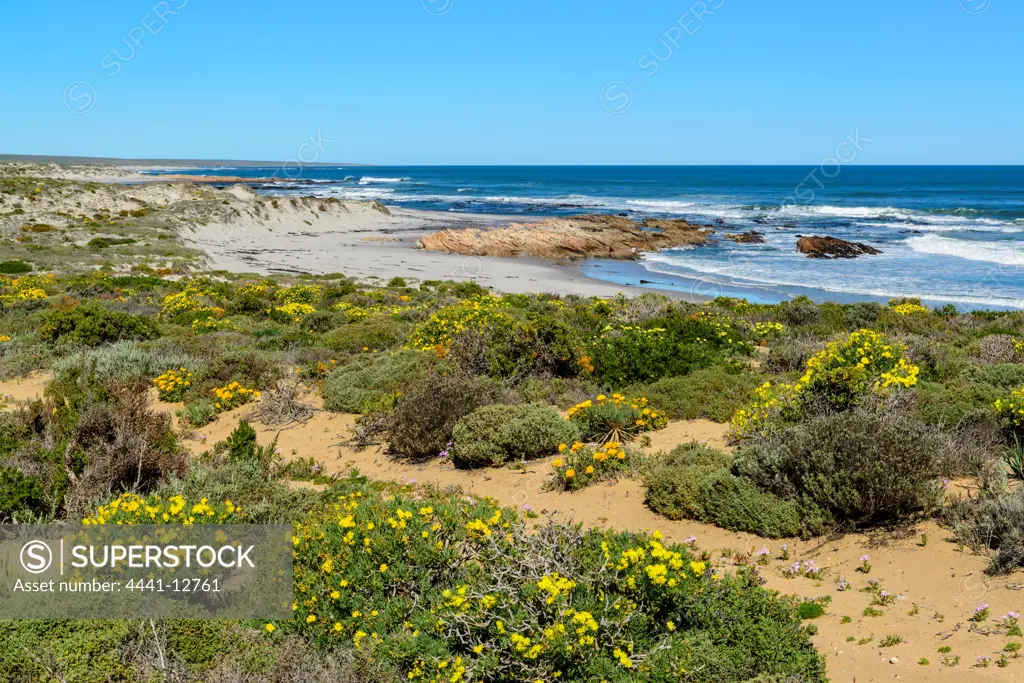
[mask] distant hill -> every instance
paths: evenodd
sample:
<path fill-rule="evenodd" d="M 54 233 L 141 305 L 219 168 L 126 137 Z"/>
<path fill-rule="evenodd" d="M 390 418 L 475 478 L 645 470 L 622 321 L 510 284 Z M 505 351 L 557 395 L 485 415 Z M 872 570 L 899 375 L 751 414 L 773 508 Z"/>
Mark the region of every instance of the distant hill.
<path fill-rule="evenodd" d="M 275 167 L 281 165 L 284 160 L 268 161 L 207 159 L 133 159 L 100 157 L 0 154 L 0 163 L 13 162 L 71 164 L 132 166 L 201 167 L 220 166 L 235 167 Z M 369 164 L 337 163 L 309 163 L 303 162 L 303 166 L 312 167 L 367 166 Z"/>

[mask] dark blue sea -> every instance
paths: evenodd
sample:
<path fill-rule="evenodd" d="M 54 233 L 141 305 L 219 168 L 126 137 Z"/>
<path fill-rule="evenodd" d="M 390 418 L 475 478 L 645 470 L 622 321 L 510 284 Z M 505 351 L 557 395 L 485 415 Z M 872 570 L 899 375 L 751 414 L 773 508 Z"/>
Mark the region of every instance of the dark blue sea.
<path fill-rule="evenodd" d="M 595 261 L 583 265 L 587 275 L 616 282 L 685 290 L 702 294 L 743 296 L 753 301 L 774 302 L 805 294 L 817 300 L 886 300 L 892 297 L 919 297 L 931 303 L 957 303 L 961 308 L 992 307 L 1024 308 L 1024 166 L 846 166 L 812 167 L 785 166 L 583 167 L 292 167 L 189 169 L 188 173 L 290 178 L 296 182 L 264 191 L 379 200 L 388 205 L 462 213 L 544 216 L 615 212 L 635 217 L 678 217 L 715 226 L 717 233 L 755 230 L 765 233 L 764 244 L 741 244 L 717 239 L 712 245 L 647 254 L 638 264 Z M 797 235 L 825 235 L 870 244 L 884 253 L 850 260 L 809 259 L 795 251 Z"/>

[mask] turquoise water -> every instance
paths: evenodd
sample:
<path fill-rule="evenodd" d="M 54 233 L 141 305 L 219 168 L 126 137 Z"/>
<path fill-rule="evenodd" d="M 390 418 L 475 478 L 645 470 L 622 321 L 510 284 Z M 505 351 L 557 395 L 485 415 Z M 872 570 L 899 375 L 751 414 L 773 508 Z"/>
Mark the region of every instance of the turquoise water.
<path fill-rule="evenodd" d="M 462 213 L 551 216 L 584 213 L 619 213 L 635 217 L 678 217 L 713 225 L 718 233 L 756 229 L 765 233 L 765 244 L 741 245 L 718 239 L 708 246 L 648 254 L 637 264 L 590 262 L 583 267 L 590 276 L 618 282 L 686 290 L 709 295 L 737 295 L 760 301 L 780 301 L 802 293 L 818 300 L 854 300 L 917 296 L 933 303 L 953 302 L 966 309 L 978 306 L 1024 308 L 1024 166 L 977 167 L 847 166 L 828 167 L 767 166 L 649 167 L 313 167 L 193 169 L 191 173 L 287 178 L 295 181 L 282 187 L 262 187 L 260 191 L 381 200 L 385 204 Z M 867 243 L 882 250 L 883 255 L 849 260 L 809 259 L 795 251 L 797 235 L 827 235 Z"/>

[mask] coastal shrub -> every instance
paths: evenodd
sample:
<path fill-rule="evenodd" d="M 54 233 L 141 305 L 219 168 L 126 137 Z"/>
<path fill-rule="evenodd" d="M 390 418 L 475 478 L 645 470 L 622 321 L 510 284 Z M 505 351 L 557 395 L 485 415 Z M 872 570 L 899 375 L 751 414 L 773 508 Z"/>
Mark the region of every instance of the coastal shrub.
<path fill-rule="evenodd" d="M 95 237 L 88 242 L 86 246 L 90 249 L 95 250 L 99 250 L 108 248 L 112 246 L 116 246 L 132 244 L 136 243 L 137 239 L 129 238 Z"/>
<path fill-rule="evenodd" d="M 1024 433 L 1024 387 L 1012 391 L 997 399 L 993 404 L 1001 423 L 1014 435 Z"/>
<path fill-rule="evenodd" d="M 49 508 L 44 488 L 39 479 L 33 476 L 27 476 L 19 470 L 9 467 L 0 466 L 0 523 L 9 523 L 17 517 L 22 523 L 26 522 L 25 515 L 35 518 L 46 513 Z"/>
<path fill-rule="evenodd" d="M 796 536 L 802 532 L 801 512 L 797 502 L 782 499 L 759 488 L 747 479 L 735 476 L 727 470 L 720 470 L 704 477 L 700 483 L 698 496 L 699 506 L 705 513 L 705 521 L 725 529 L 752 533 L 769 538 L 780 538 Z"/>
<path fill-rule="evenodd" d="M 620 325 L 607 327 L 590 345 L 596 379 L 607 384 L 624 384 L 655 381 L 661 378 L 681 375 L 720 363 L 731 350 L 744 350 L 744 344 L 738 332 L 714 316 L 702 315 L 694 319 L 677 316 L 649 321 L 643 326 Z"/>
<path fill-rule="evenodd" d="M 326 375 L 322 389 L 325 410 L 353 413 L 364 412 L 380 403 L 385 397 L 398 394 L 405 385 L 421 379 L 434 361 L 430 355 L 418 351 L 404 350 L 389 354 L 382 354 L 359 360 L 338 368 Z"/>
<path fill-rule="evenodd" d="M 866 328 L 873 328 L 877 326 L 886 308 L 877 302 L 857 302 L 843 307 L 844 321 L 845 325 L 843 329 L 849 331 Z"/>
<path fill-rule="evenodd" d="M 239 349 L 219 350 L 209 363 L 206 371 L 203 375 L 200 391 L 208 393 L 212 389 L 236 382 L 253 389 L 262 390 L 273 388 L 284 373 L 278 358 L 269 352 L 244 347 Z"/>
<path fill-rule="evenodd" d="M 495 404 L 481 407 L 459 420 L 453 430 L 454 461 L 459 465 L 466 467 L 496 466 L 513 461 L 534 459 L 555 453 L 561 443 L 574 442 L 577 435 L 575 425 L 565 420 L 551 407 L 533 404 Z"/>
<path fill-rule="evenodd" d="M 314 332 L 315 333 L 323 333 L 347 323 L 347 317 L 342 314 L 329 311 L 314 311 L 303 316 L 300 320 L 299 325 L 300 329 Z"/>
<path fill-rule="evenodd" d="M 470 376 L 457 372 L 443 374 L 433 368 L 420 380 L 406 387 L 390 416 L 386 438 L 392 452 L 400 456 L 414 460 L 423 460 L 435 457 L 447 450 L 452 440 L 453 430 L 459 421 L 481 406 L 501 402 L 506 393 L 499 384 L 490 379 Z"/>
<path fill-rule="evenodd" d="M 809 326 L 821 321 L 821 313 L 818 306 L 809 298 L 805 296 L 799 296 L 790 300 L 779 303 L 775 309 L 780 321 L 790 327 Z"/>
<path fill-rule="evenodd" d="M 242 420 L 225 441 L 229 464 L 244 476 L 265 478 L 269 475 L 275 459 L 276 437 L 268 446 L 259 446 L 257 442 L 257 435 L 255 431 L 247 421 Z"/>
<path fill-rule="evenodd" d="M 770 343 L 768 354 L 762 358 L 762 366 L 764 370 L 776 373 L 785 373 L 805 370 L 808 361 L 823 349 L 825 342 L 814 338 L 785 336 Z"/>
<path fill-rule="evenodd" d="M 663 428 L 668 424 L 668 419 L 659 411 L 653 408 L 646 397 L 627 397 L 617 392 L 609 396 L 601 394 L 593 399 L 586 400 L 567 410 L 567 418 L 577 425 L 583 440 L 596 442 L 602 444 L 611 441 L 622 442 L 635 440 L 642 433 Z"/>
<path fill-rule="evenodd" d="M 357 353 L 367 351 L 383 351 L 400 346 L 405 343 L 413 327 L 411 324 L 395 320 L 389 316 L 377 316 L 337 327 L 324 334 L 322 341 L 323 345 L 333 350 L 348 353 Z"/>
<path fill-rule="evenodd" d="M 517 510 L 499 507 L 491 500 L 348 477 L 337 481 L 323 500 L 302 498 L 294 534 L 295 609 L 292 618 L 247 627 L 263 634 L 258 642 L 274 644 L 295 637 L 330 655 L 370 662 L 407 680 L 441 680 L 522 681 L 546 680 L 667 681 L 686 669 L 694 683 L 738 683 L 755 679 L 825 683 L 825 665 L 800 624 L 795 605 L 765 590 L 748 574 L 732 576 L 708 567 L 707 556 L 694 549 L 664 543 L 660 536 L 597 530 L 551 523 L 535 529 Z M 115 505 L 102 505 L 89 519 L 96 524 L 149 522 L 148 509 L 162 522 L 162 512 L 181 508 L 167 523 L 183 523 L 202 495 L 213 514 L 200 521 L 207 523 L 252 522 L 253 512 L 230 504 L 208 490 L 177 498 L 123 495 Z M 227 638 L 240 653 L 246 649 L 221 631 L 223 622 L 185 623 L 166 643 L 169 658 L 199 665 L 220 660 L 221 644 Z M 357 680 L 386 681 L 367 668 Z M 159 629 L 176 622 L 157 622 L 147 627 Z"/>
<path fill-rule="evenodd" d="M 651 509 L 671 519 L 693 519 L 732 530 L 748 532 L 771 538 L 798 536 L 803 531 L 801 510 L 796 502 L 783 500 L 760 489 L 747 479 L 735 476 L 730 472 L 731 456 L 700 444 L 682 444 L 649 467 L 645 473 L 646 503 Z"/>
<path fill-rule="evenodd" d="M 183 420 L 186 425 L 192 427 L 201 427 L 213 421 L 216 417 L 218 411 L 214 405 L 213 401 L 204 398 L 190 401 L 186 403 L 182 409 L 177 412 L 179 418 Z"/>
<path fill-rule="evenodd" d="M 916 391 L 917 412 L 923 421 L 929 424 L 952 426 L 975 423 L 992 417 L 994 403 L 1005 396 L 1005 391 L 994 385 L 986 383 L 956 380 L 947 383 L 921 382 Z"/>
<path fill-rule="evenodd" d="M 408 345 L 412 348 L 424 351 L 447 350 L 456 335 L 466 332 L 485 336 L 493 326 L 510 324 L 511 318 L 508 312 L 508 303 L 497 297 L 484 294 L 474 296 L 457 304 L 444 307 L 434 313 L 425 321 L 417 325 L 409 338 Z"/>
<path fill-rule="evenodd" d="M 645 396 L 671 420 L 702 418 L 726 424 L 741 406 L 745 404 L 750 393 L 763 382 L 763 378 L 749 372 L 734 372 L 720 366 L 695 371 L 685 376 L 665 378 L 651 384 L 630 387 L 628 392 Z"/>
<path fill-rule="evenodd" d="M 900 334 L 894 337 L 897 344 L 905 349 L 906 359 L 920 368 L 920 378 L 938 381 L 945 381 L 958 377 L 968 365 L 968 356 L 966 351 L 938 333 L 931 334 Z"/>
<path fill-rule="evenodd" d="M 188 458 L 178 444 L 168 415 L 151 412 L 145 385 L 102 387 L 85 375 L 69 385 L 51 384 L 47 389 L 48 401 L 36 401 L 20 414 L 20 419 L 28 432 L 25 443 L 9 461 L 10 465 L 39 479 L 54 509 L 75 516 L 98 498 L 123 490 L 151 491 L 173 474 L 181 476 L 187 471 Z"/>
<path fill-rule="evenodd" d="M 997 551 L 990 561 L 987 571 L 992 574 L 1008 574 L 1024 565 L 1024 489 L 1018 489 L 1015 493 L 1001 496 L 970 499 L 960 498 L 951 500 L 942 513 L 943 520 L 953 531 L 958 541 L 978 552 Z"/>
<path fill-rule="evenodd" d="M 977 341 L 977 354 L 982 362 L 988 364 L 1002 364 L 1022 361 L 1022 355 L 1015 345 L 1012 335 L 997 333 L 984 336 Z"/>
<path fill-rule="evenodd" d="M 808 409 L 845 410 L 857 405 L 868 394 L 884 395 L 914 386 L 918 381 L 919 368 L 903 357 L 901 348 L 889 344 L 886 336 L 872 330 L 862 329 L 850 334 L 846 340 L 829 343 L 825 349 L 808 360 L 803 376 L 796 383 L 766 383 L 754 391 L 751 402 L 735 414 L 731 422 L 734 438 L 742 439 L 752 435 L 767 435 L 787 424 L 797 422 Z"/>
<path fill-rule="evenodd" d="M 31 265 L 19 260 L 10 260 L 0 262 L 0 274 L 11 275 L 17 275 L 31 272 L 33 269 Z"/>
<path fill-rule="evenodd" d="M 91 346 L 117 341 L 154 339 L 160 335 L 156 322 L 147 317 L 109 310 L 94 302 L 86 302 L 66 308 L 52 310 L 44 315 L 39 328 L 40 337 L 46 342 L 67 341 Z"/>
<path fill-rule="evenodd" d="M 515 382 L 532 375 L 563 377 L 575 376 L 580 370 L 578 359 L 582 353 L 582 343 L 577 332 L 552 316 L 542 316 L 530 321 L 515 320 L 509 316 L 495 316 L 490 320 L 485 334 L 469 328 L 452 336 L 447 348 L 447 355 L 459 366 L 478 374 L 485 374 Z"/>
<path fill-rule="evenodd" d="M 194 372 L 201 372 L 205 367 L 205 362 L 187 353 L 176 350 L 169 350 L 158 351 L 146 348 L 134 342 L 126 341 L 73 353 L 58 360 L 54 365 L 54 373 L 58 377 L 64 378 L 86 366 L 93 368 L 97 377 L 106 382 L 124 383 L 139 379 L 148 379 L 172 369 L 184 367 Z"/>
<path fill-rule="evenodd" d="M 551 463 L 554 470 L 550 484 L 551 488 L 568 491 L 577 491 L 592 483 L 612 478 L 631 467 L 635 458 L 618 442 L 611 441 L 599 446 L 574 442 L 570 445 L 563 443 L 559 445 L 560 455 Z"/>
<path fill-rule="evenodd" d="M 516 388 L 526 402 L 539 402 L 551 404 L 564 410 L 584 401 L 587 397 L 597 394 L 596 388 L 588 379 L 580 378 L 537 377 L 529 377 Z"/>
<path fill-rule="evenodd" d="M 927 508 L 936 503 L 939 469 L 943 461 L 942 442 L 937 432 L 905 410 L 882 403 L 862 406 L 853 410 L 816 416 L 801 424 L 789 427 L 772 437 L 746 440 L 735 456 L 734 470 L 767 491 L 789 500 L 807 500 L 831 514 L 837 522 L 857 526 L 884 524 Z"/>
<path fill-rule="evenodd" d="M 961 379 L 968 382 L 984 383 L 1005 389 L 1012 389 L 1024 387 L 1024 363 L 999 363 L 988 365 L 973 365 L 966 368 L 961 374 Z"/>
<path fill-rule="evenodd" d="M 643 536 L 595 531 L 549 524 L 533 532 L 515 512 L 484 501 L 454 497 L 412 495 L 396 487 L 374 489 L 344 481 L 334 489 L 335 501 L 309 516 L 296 530 L 296 582 L 306 587 L 292 619 L 276 625 L 283 633 L 296 632 L 322 645 L 344 642 L 392 662 L 413 681 L 441 668 L 474 680 L 669 680 L 680 669 L 698 672 L 693 681 L 744 681 L 760 676 L 824 681 L 824 667 L 801 630 L 794 608 L 742 578 L 714 577 L 705 563 L 686 549 Z M 629 647 L 613 634 L 629 631 Z M 620 609 L 627 595 L 636 609 Z"/>

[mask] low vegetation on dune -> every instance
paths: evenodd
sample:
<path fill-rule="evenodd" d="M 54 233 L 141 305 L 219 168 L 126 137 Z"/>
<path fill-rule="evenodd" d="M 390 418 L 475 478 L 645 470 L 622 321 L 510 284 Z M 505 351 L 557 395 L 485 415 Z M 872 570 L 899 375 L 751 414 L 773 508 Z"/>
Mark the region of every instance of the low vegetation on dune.
<path fill-rule="evenodd" d="M 824 681 L 824 663 L 808 642 L 821 605 L 765 591 L 754 562 L 726 573 L 695 545 L 675 546 L 658 537 L 544 523 L 531 512 L 453 491 L 371 482 L 356 475 L 328 476 L 298 450 L 287 463 L 275 444 L 259 445 L 248 423 L 198 457 L 188 457 L 181 438 L 233 410 L 277 428 L 309 419 L 314 408 L 296 399 L 298 385 L 322 397 L 324 411 L 356 415 L 350 444 L 384 446 L 389 457 L 409 463 L 448 461 L 456 468 L 525 467 L 542 458 L 548 488 L 566 495 L 624 476 L 643 482 L 647 506 L 668 519 L 690 519 L 769 538 L 812 537 L 837 531 L 886 528 L 929 517 L 938 520 L 967 548 L 991 554 L 990 573 L 1009 573 L 1024 562 L 1024 313 L 929 309 L 912 300 L 844 305 L 799 299 L 773 306 L 722 298 L 701 305 L 650 294 L 616 299 L 493 294 L 472 282 L 359 282 L 341 275 L 275 277 L 190 271 L 183 259 L 170 272 L 145 263 L 136 251 L 160 209 L 144 207 L 68 221 L 98 228 L 81 267 L 55 271 L 52 261 L 28 258 L 71 228 L 41 229 L 36 221 L 0 267 L 0 380 L 52 372 L 43 395 L 0 411 L 0 522 L 149 523 L 141 511 L 209 505 L 213 522 L 295 523 L 296 599 L 293 619 L 270 622 L 0 622 L 0 679 L 15 681 L 397 681 Z M 662 453 L 650 447 L 674 420 L 716 421 L 729 430 L 729 448 L 675 442 Z M 13 182 L 1 209 L 51 191 Z M 294 490 L 287 481 L 301 478 L 321 486 Z M 116 263 L 99 263 L 94 254 L 121 254 Z M 953 496 L 952 480 L 970 494 Z"/>

